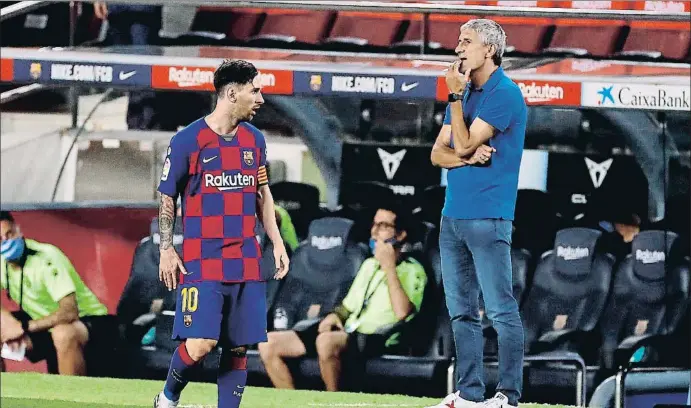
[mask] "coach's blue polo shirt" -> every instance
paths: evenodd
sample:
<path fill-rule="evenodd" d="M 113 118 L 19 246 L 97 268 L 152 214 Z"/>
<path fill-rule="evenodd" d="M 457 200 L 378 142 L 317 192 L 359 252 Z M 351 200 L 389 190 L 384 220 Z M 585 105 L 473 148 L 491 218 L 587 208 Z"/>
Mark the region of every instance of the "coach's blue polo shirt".
<path fill-rule="evenodd" d="M 527 117 L 527 108 L 520 89 L 504 72 L 500 66 L 490 77 L 482 88 L 475 89 L 469 84 L 464 95 L 463 104 L 464 120 L 468 130 L 474 120 L 478 117 L 494 127 L 498 132 L 490 139 L 489 144 L 497 150 L 492 156 L 491 163 L 488 167 L 466 166 L 450 169 L 447 174 L 447 185 L 445 203 L 442 214 L 447 217 L 459 219 L 481 219 L 485 218 L 513 220 L 517 193 L 519 169 L 523 151 Z M 447 106 L 444 124 L 451 124 L 450 106 Z"/>

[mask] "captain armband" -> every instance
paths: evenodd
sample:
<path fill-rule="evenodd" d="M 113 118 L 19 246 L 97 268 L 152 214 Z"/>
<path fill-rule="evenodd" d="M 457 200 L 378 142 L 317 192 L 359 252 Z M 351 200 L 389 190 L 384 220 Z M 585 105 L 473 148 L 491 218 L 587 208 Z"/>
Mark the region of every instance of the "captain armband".
<path fill-rule="evenodd" d="M 260 186 L 268 184 L 268 176 L 266 168 L 266 166 L 260 166 L 258 170 L 258 186 Z"/>
<path fill-rule="evenodd" d="M 333 313 L 337 315 L 341 322 L 345 322 L 347 320 L 351 313 L 346 307 L 342 305 L 339 305 L 334 308 Z"/>

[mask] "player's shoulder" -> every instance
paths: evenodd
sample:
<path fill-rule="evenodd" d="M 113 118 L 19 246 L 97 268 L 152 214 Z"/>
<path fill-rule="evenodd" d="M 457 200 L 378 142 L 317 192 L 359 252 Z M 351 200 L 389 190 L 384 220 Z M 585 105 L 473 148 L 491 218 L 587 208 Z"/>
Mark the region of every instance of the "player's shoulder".
<path fill-rule="evenodd" d="M 172 137 L 171 141 L 171 145 L 183 146 L 188 145 L 196 145 L 196 143 L 199 133 L 206 125 L 203 117 L 202 117 L 189 124 L 189 125 L 181 129 Z"/>
<path fill-rule="evenodd" d="M 502 97 L 507 98 L 513 101 L 518 100 L 523 100 L 523 94 L 518 84 L 512 80 L 508 76 L 504 76 L 500 81 L 495 88 L 493 93 Z"/>
<path fill-rule="evenodd" d="M 248 122 L 241 122 L 241 125 L 245 127 L 255 138 L 256 144 L 259 146 L 263 146 L 265 143 L 265 137 L 262 131 L 252 124 Z"/>

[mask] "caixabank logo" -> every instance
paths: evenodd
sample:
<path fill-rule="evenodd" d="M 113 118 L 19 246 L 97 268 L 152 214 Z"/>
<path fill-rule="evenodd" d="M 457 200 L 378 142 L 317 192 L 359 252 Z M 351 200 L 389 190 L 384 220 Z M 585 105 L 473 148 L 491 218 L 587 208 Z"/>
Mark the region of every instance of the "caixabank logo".
<path fill-rule="evenodd" d="M 691 90 L 690 86 L 668 85 L 601 83 L 584 83 L 582 91 L 582 105 L 590 107 L 658 110 L 683 111 L 691 111 Z"/>

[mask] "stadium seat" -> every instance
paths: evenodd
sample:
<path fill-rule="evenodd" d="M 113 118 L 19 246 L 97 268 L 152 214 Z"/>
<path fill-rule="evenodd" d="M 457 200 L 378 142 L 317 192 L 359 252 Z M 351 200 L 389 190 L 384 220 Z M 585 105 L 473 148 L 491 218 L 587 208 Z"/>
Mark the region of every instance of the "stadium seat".
<path fill-rule="evenodd" d="M 690 383 L 691 371 L 687 370 L 671 370 L 663 368 L 646 372 L 633 372 L 628 375 L 625 384 L 626 395 L 625 406 L 632 406 L 683 407 L 687 401 Z M 615 408 L 615 376 L 606 379 L 597 386 L 589 402 L 588 406 L 592 408 Z"/>
<path fill-rule="evenodd" d="M 316 11 L 292 9 L 267 9 L 266 17 L 258 33 L 247 40 L 247 46 L 259 47 L 300 48 L 315 48 L 327 34 L 333 15 L 331 11 Z"/>
<path fill-rule="evenodd" d="M 203 6 L 198 8 L 192 27 L 192 31 L 199 32 L 205 32 L 221 34 L 225 35 L 224 43 L 234 45 L 238 45 L 242 44 L 258 32 L 264 17 L 264 9 L 244 8 L 230 9 L 226 7 Z"/>
<path fill-rule="evenodd" d="M 297 235 L 300 240 L 304 239 L 307 235 L 308 228 L 311 222 L 321 215 L 320 204 L 320 194 L 317 187 L 310 184 L 296 182 L 283 181 L 271 184 L 271 190 L 275 203 L 288 211 L 295 227 Z"/>
<path fill-rule="evenodd" d="M 553 250 L 544 253 L 538 262 L 532 283 L 521 308 L 525 332 L 526 361 L 532 361 L 526 382 L 525 399 L 533 401 L 557 401 L 570 404 L 576 403 L 571 390 L 585 384 L 576 380 L 573 368 L 580 356 L 582 363 L 596 359 L 592 351 L 597 349 L 597 338 L 594 331 L 602 313 L 609 293 L 614 260 L 611 255 L 595 252 L 601 231 L 583 228 L 569 228 L 557 232 Z M 546 355 L 558 359 L 571 360 L 566 364 L 550 364 L 545 366 L 534 361 Z M 586 373 L 586 382 L 593 382 L 594 370 Z M 585 368 L 579 366 L 579 372 Z M 536 388 L 539 392 L 531 393 Z"/>
<path fill-rule="evenodd" d="M 534 260 L 539 259 L 542 254 L 552 248 L 557 230 L 557 216 L 554 204 L 550 195 L 543 191 L 531 189 L 520 189 L 517 194 L 517 198 L 514 221 L 514 231 L 512 237 L 512 248 L 528 249 Z M 527 283 L 531 281 L 532 275 L 527 275 Z"/>
<path fill-rule="evenodd" d="M 307 240 L 297 248 L 291 260 L 290 271 L 276 300 L 274 308 L 269 312 L 279 328 L 285 329 L 314 322 L 328 314 L 345 296 L 361 264 L 366 258 L 364 247 L 352 242 L 350 236 L 354 221 L 341 218 L 329 217 L 313 221 L 310 225 Z M 265 370 L 257 352 L 252 350 L 248 355 L 248 373 L 251 377 L 251 384 L 266 384 Z M 296 372 L 302 374 L 295 376 L 297 382 L 306 377 L 319 379 L 319 371 L 316 359 L 304 358 L 311 361 L 298 361 L 291 365 Z"/>
<path fill-rule="evenodd" d="M 542 53 L 549 54 L 554 54 L 580 56 L 585 56 L 606 57 L 612 54 L 616 49 L 623 31 L 624 25 L 624 21 L 613 20 L 555 19 L 555 30 L 548 48 L 544 49 Z"/>
<path fill-rule="evenodd" d="M 553 23 L 552 19 L 523 17 L 518 18 L 512 17 L 493 17 L 493 20 L 500 24 L 506 33 L 507 41 L 506 53 L 531 54 L 536 54 L 546 46 Z"/>
<path fill-rule="evenodd" d="M 615 352 L 620 343 L 631 340 L 633 336 L 665 335 L 676 331 L 686 308 L 689 294 L 689 265 L 681 259 L 672 259 L 672 250 L 678 234 L 670 232 L 652 230 L 639 233 L 632 242 L 632 251 L 619 266 L 614 277 L 612 293 L 601 322 L 602 339 L 601 360 L 604 376 L 612 375 L 615 367 Z M 653 362 L 655 358 L 650 353 L 642 359 Z"/>
<path fill-rule="evenodd" d="M 330 33 L 322 45 L 328 49 L 347 51 L 368 51 L 385 50 L 393 43 L 400 39 L 402 30 L 408 18 L 408 14 L 396 13 L 345 12 L 338 12 Z"/>
<path fill-rule="evenodd" d="M 459 32 L 460 26 L 476 16 L 464 15 L 445 15 L 433 14 L 429 16 L 428 36 L 428 44 L 426 48 L 426 52 L 440 53 L 453 53 L 458 43 Z M 395 52 L 402 53 L 418 53 L 422 44 L 422 16 L 418 14 L 410 14 L 410 22 L 401 41 L 392 44 L 392 48 Z"/>
<path fill-rule="evenodd" d="M 424 222 L 428 222 L 438 226 L 441 216 L 441 212 L 444 207 L 446 187 L 439 185 L 434 185 L 417 192 L 416 201 L 419 207 L 415 211 L 417 218 Z"/>
<path fill-rule="evenodd" d="M 688 55 L 691 42 L 691 33 L 690 35 L 691 24 L 682 22 L 642 21 L 632 21 L 630 24 L 630 29 L 623 46 L 622 50 L 614 55 L 630 58 L 682 60 Z"/>

